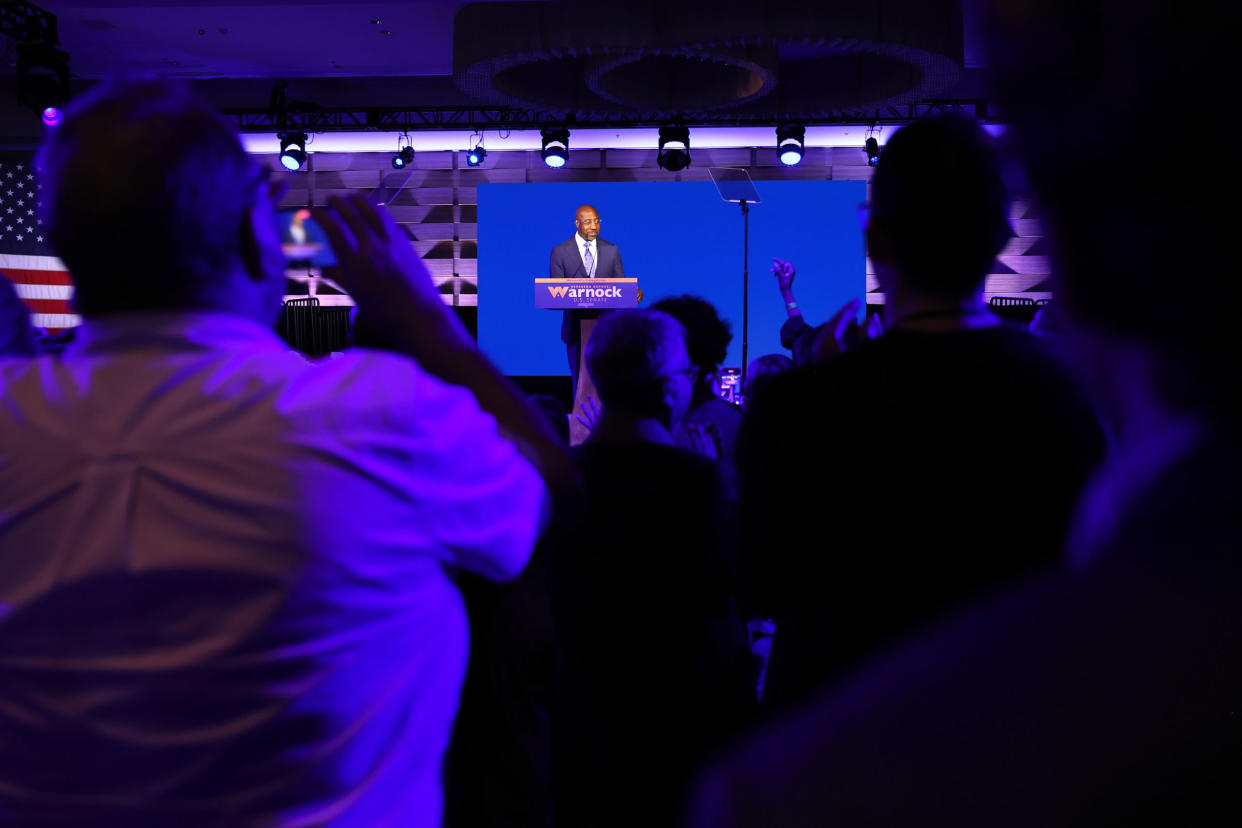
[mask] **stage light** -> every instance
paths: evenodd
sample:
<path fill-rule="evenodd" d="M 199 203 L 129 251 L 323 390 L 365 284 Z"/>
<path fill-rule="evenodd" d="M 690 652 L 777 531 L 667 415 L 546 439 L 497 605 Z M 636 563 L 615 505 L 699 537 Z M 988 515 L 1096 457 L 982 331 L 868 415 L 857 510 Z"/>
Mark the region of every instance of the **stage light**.
<path fill-rule="evenodd" d="M 776 131 L 778 148 L 778 155 L 782 164 L 788 166 L 794 166 L 800 163 L 804 154 L 805 128 L 801 126 L 793 126 L 788 125 L 777 127 Z"/>
<path fill-rule="evenodd" d="M 880 150 L 878 142 L 876 138 L 872 136 L 867 138 L 865 144 L 865 149 L 869 166 L 876 166 L 879 160 Z"/>
<path fill-rule="evenodd" d="M 69 80 L 68 54 L 44 42 L 17 44 L 17 58 L 16 91 L 19 102 L 41 115 L 45 124 L 52 125 L 59 123 L 61 110 L 68 98 Z"/>
<path fill-rule="evenodd" d="M 487 155 L 487 151 L 483 144 L 483 136 L 477 132 L 472 138 L 478 137 L 474 144 L 468 151 L 466 157 L 467 165 L 471 167 L 477 167 L 483 162 Z"/>
<path fill-rule="evenodd" d="M 408 145 L 401 148 L 392 158 L 392 167 L 395 169 L 401 169 L 408 165 L 413 163 L 414 155 L 414 148 Z"/>
<path fill-rule="evenodd" d="M 309 137 L 303 132 L 282 133 L 278 136 L 281 143 L 280 154 L 280 160 L 285 169 L 292 171 L 298 171 L 306 161 L 306 153 L 305 146 Z"/>
<path fill-rule="evenodd" d="M 541 131 L 542 143 L 542 149 L 541 154 L 545 164 L 550 167 L 555 168 L 563 167 L 567 161 L 569 153 L 569 130 L 565 128 L 546 128 Z"/>
<path fill-rule="evenodd" d="M 659 149 L 657 159 L 658 165 L 663 169 L 674 172 L 682 170 L 688 167 L 691 161 L 689 135 L 689 127 L 681 126 L 660 127 L 659 134 Z"/>

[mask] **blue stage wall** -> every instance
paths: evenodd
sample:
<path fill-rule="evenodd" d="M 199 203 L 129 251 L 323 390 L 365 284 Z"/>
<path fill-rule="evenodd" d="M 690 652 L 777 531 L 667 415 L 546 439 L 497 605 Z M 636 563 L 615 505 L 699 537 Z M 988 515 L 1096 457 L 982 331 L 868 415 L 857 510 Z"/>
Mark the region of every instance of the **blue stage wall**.
<path fill-rule="evenodd" d="M 486 184 L 478 186 L 478 329 L 480 346 L 506 374 L 517 376 L 568 375 L 565 349 L 559 338 L 561 312 L 534 309 L 533 278 L 546 276 L 551 248 L 574 234 L 574 214 L 579 204 L 590 203 L 601 213 L 601 237 L 619 246 L 627 276 L 639 277 L 645 307 L 665 296 L 688 293 L 706 297 L 733 326 L 734 336 L 725 365 L 740 367 L 742 331 L 742 219 L 739 206 L 722 202 L 711 182 Z M 770 270 L 773 255 L 791 261 L 798 267 L 795 290 L 808 322 L 820 323 L 848 300 L 865 294 L 865 259 L 857 207 L 867 198 L 865 181 L 755 181 L 763 203 L 750 207 L 750 358 L 781 350 L 778 333 L 786 314 Z"/>

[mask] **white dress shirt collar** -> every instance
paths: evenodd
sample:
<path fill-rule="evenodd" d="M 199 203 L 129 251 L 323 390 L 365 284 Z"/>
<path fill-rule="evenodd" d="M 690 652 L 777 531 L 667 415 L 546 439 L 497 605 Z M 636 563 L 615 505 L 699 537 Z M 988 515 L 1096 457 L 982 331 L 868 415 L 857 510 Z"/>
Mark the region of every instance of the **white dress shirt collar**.
<path fill-rule="evenodd" d="M 584 270 L 590 275 L 586 262 L 585 249 L 589 247 L 596 270 L 599 264 L 599 260 L 598 249 L 596 243 L 597 239 L 589 240 L 584 238 L 576 231 L 575 236 L 577 251 Z"/>

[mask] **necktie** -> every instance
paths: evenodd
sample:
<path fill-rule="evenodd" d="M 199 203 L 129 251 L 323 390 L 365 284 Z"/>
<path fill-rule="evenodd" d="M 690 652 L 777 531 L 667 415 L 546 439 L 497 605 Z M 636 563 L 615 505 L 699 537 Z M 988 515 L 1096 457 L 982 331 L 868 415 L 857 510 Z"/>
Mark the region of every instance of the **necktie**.
<path fill-rule="evenodd" d="M 595 264 L 589 243 L 584 243 L 584 265 L 589 278 L 594 278 Z"/>

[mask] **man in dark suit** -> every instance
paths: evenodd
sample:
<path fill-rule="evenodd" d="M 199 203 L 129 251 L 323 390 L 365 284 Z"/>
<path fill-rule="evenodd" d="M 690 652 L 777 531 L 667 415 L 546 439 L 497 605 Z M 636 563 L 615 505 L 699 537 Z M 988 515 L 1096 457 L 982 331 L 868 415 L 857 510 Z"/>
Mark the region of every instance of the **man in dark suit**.
<path fill-rule="evenodd" d="M 581 205 L 575 213 L 576 234 L 552 249 L 548 274 L 552 278 L 624 278 L 625 274 L 618 246 L 599 238 L 600 218 L 598 211 L 592 205 Z M 578 382 L 582 320 L 598 318 L 600 310 L 566 310 L 563 315 L 561 338 L 565 343 L 575 389 Z"/>

